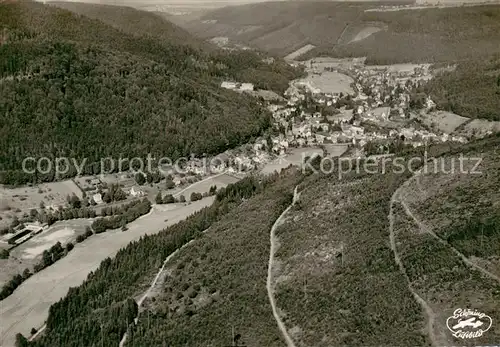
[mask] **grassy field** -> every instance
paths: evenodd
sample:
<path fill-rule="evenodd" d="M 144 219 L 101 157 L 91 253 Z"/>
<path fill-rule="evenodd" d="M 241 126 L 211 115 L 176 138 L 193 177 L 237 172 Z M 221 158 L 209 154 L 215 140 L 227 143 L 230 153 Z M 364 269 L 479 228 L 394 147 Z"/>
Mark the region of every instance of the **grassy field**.
<path fill-rule="evenodd" d="M 218 189 L 226 186 L 229 184 L 234 183 L 239 180 L 234 177 L 227 175 L 221 175 L 208 179 L 208 180 L 196 182 L 185 189 L 181 189 L 180 191 L 176 193 L 176 196 L 180 195 L 184 195 L 188 202 L 192 193 L 201 193 L 201 194 L 209 192 L 210 188 L 215 185 Z"/>
<path fill-rule="evenodd" d="M 305 157 L 309 156 L 310 157 L 318 154 L 322 154 L 323 150 L 319 148 L 292 148 L 290 152 L 283 157 L 278 158 L 268 163 L 262 168 L 261 172 L 264 174 L 270 174 L 274 172 L 279 172 L 283 169 L 291 165 L 300 166 L 304 161 Z"/>
<path fill-rule="evenodd" d="M 437 111 L 435 112 L 427 113 L 416 116 L 428 127 L 449 134 L 453 133 L 459 126 L 471 120 L 469 118 L 460 116 L 455 114 L 451 112 L 441 111 Z"/>
<path fill-rule="evenodd" d="M 65 198 L 69 195 L 75 194 L 82 199 L 82 192 L 72 180 L 42 184 L 31 187 L 9 188 L 4 186 L 0 186 L 0 228 L 9 226 L 15 216 L 21 219 L 25 214 L 29 214 L 31 209 L 39 209 L 42 202 L 48 207 L 52 206 L 56 208 L 59 206 L 65 206 L 67 202 Z"/>
<path fill-rule="evenodd" d="M 173 209 L 154 209 L 151 213 L 136 220 L 128 225 L 128 230 L 124 232 L 117 230 L 95 235 L 81 243 L 77 244 L 69 254 L 51 266 L 34 275 L 26 281 L 10 296 L 2 301 L 0 308 L 0 315 L 2 323 L 2 328 L 0 336 L 0 345 L 5 346 L 13 345 L 14 337 L 17 332 L 22 332 L 25 336 L 29 336 L 29 332 L 32 327 L 40 327 L 47 318 L 49 307 L 66 295 L 69 288 L 80 285 L 86 278 L 90 271 L 94 271 L 105 258 L 114 256 L 118 250 L 135 240 L 139 239 L 146 234 L 153 234 L 168 226 L 176 223 L 184 219 L 189 215 L 212 203 L 214 197 L 209 197 L 188 205 L 180 205 Z"/>
<path fill-rule="evenodd" d="M 313 59 L 313 63 L 310 61 L 305 62 L 306 70 L 309 72 L 307 77 L 304 78 L 297 81 L 297 83 L 307 83 L 320 90 L 325 93 L 333 93 L 354 94 L 354 91 L 351 85 L 354 81 L 351 77 L 341 73 L 334 71 L 322 71 L 321 68 L 323 64 L 315 64 Z M 312 72 L 318 72 L 321 74 L 318 75 Z"/>

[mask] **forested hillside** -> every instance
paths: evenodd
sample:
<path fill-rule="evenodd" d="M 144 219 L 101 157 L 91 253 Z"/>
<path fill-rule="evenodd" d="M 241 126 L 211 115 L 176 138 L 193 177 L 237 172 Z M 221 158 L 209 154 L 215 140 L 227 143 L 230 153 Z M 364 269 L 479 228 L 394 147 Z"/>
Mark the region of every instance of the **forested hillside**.
<path fill-rule="evenodd" d="M 331 50 L 321 50 L 326 54 L 338 56 L 366 56 L 368 64 L 391 64 L 405 62 L 423 63 L 465 60 L 476 58 L 486 58 L 496 53 L 500 53 L 500 47 L 498 43 L 498 36 L 500 28 L 500 6 L 496 5 L 485 6 L 438 8 L 415 10 L 379 12 L 364 12 L 360 14 L 359 21 L 367 27 L 371 23 L 382 23 L 387 26 L 387 30 L 382 30 L 362 40 L 336 46 Z"/>
<path fill-rule="evenodd" d="M 210 45 L 205 43 L 200 39 L 196 38 L 180 27 L 173 24 L 157 14 L 138 10 L 131 7 L 107 5 L 83 3 L 79 2 L 56 1 L 47 3 L 90 18 L 99 20 L 107 24 L 128 34 L 139 36 L 149 36 L 164 40 L 172 43 L 197 47 L 202 47 L 206 49 L 215 48 Z"/>
<path fill-rule="evenodd" d="M 441 73 L 422 88 L 429 94 L 439 109 L 447 110 L 467 117 L 478 118 L 500 121 L 500 56 L 498 56 L 488 59 L 474 59 L 470 61 L 460 63 L 454 71 Z"/>
<path fill-rule="evenodd" d="M 500 26 L 500 5 L 491 5 L 433 8 L 391 11 L 372 11 L 384 5 L 394 5 L 398 3 L 368 2 L 315 2 L 260 3 L 214 10 L 197 19 L 181 24 L 187 29 L 203 38 L 226 36 L 234 43 L 241 43 L 284 56 L 306 45 L 315 45 L 313 49 L 296 59 L 305 60 L 320 56 L 341 57 L 366 57 L 366 63 L 377 65 L 404 63 L 442 63 L 459 64 L 456 71 L 439 76 L 425 88 L 436 102 L 440 109 L 448 110 L 471 118 L 500 119 L 500 72 L 498 65 Z"/>
<path fill-rule="evenodd" d="M 350 175 L 335 183 L 335 176 L 320 177 L 303 191 L 298 204 L 291 210 L 286 221 L 276 232 L 280 245 L 276 257 L 279 262 L 276 300 L 297 346 L 441 346 L 464 345 L 464 340 L 453 337 L 446 326 L 446 319 L 461 305 L 471 306 L 491 316 L 493 321 L 500 319 L 500 255 L 499 182 L 498 148 L 500 140 L 499 135 L 458 147 L 431 146 L 427 157 L 440 159 L 430 160 L 421 175 L 415 176 L 417 167 L 413 167 L 413 174 L 388 166 L 384 174 Z M 492 328 L 488 333 L 465 345 L 489 345 L 499 340 L 500 330 Z M 470 171 L 477 162 L 477 158 L 483 158 L 477 174 Z M 458 159 L 462 154 L 466 159 L 460 171 Z M 408 156 L 415 164 L 416 152 Z"/>
<path fill-rule="evenodd" d="M 242 228 L 251 227 L 241 221 L 251 222 L 252 230 L 259 235 L 254 247 L 262 257 L 252 262 L 238 262 L 232 266 L 248 265 L 250 272 L 236 271 L 240 276 L 251 276 L 252 281 L 241 281 L 242 285 L 253 287 L 254 283 L 260 283 L 259 290 L 263 294 L 254 299 L 249 296 L 249 300 L 257 300 L 255 305 L 247 305 L 247 301 L 239 301 L 238 307 L 257 312 L 267 321 L 265 326 L 258 320 L 251 322 L 242 320 L 243 316 L 238 317 L 242 326 L 252 327 L 256 339 L 271 341 L 279 338 L 270 309 L 268 310 L 265 292 L 266 263 L 268 254 L 268 232 L 274 220 L 291 201 L 293 187 L 301 177 L 291 173 L 279 176 L 275 175 L 262 180 L 250 177 L 219 191 L 213 205 L 189 217 L 185 220 L 157 234 L 145 237 L 121 250 L 114 259 L 106 259 L 95 272 L 90 274 L 86 282 L 79 287 L 70 290 L 67 296 L 51 307 L 47 323 L 47 328 L 40 340 L 29 344 L 33 346 L 61 347 L 82 346 L 117 346 L 123 334 L 129 329 L 138 308 L 133 299 L 142 293 L 167 256 L 191 240 L 196 239 L 203 240 L 212 233 L 229 241 L 249 244 L 257 235 L 247 233 L 247 239 L 239 239 Z M 188 338 L 184 330 L 187 326 L 178 325 L 176 330 L 170 331 L 163 326 L 157 336 L 147 336 L 141 346 L 161 346 L 165 336 L 170 335 L 169 345 L 184 345 Z M 216 305 L 218 312 L 215 317 L 226 323 L 225 302 L 234 291 L 224 283 L 215 279 L 204 281 L 203 290 L 218 291 L 221 300 Z M 231 262 L 226 252 L 215 245 L 198 254 L 208 265 L 216 266 L 221 259 Z M 207 338 L 207 331 L 202 325 L 189 333 L 189 341 L 202 341 Z M 131 341 L 141 341 L 143 332 L 139 330 Z M 223 343 L 225 336 L 220 335 L 212 338 Z M 179 280 L 187 281 L 191 275 L 181 276 Z M 181 317 L 190 320 L 185 310 Z M 194 259 L 189 267 L 197 265 Z M 221 323 L 217 328 L 226 330 Z M 209 228 L 210 232 L 204 235 L 203 232 Z M 156 318 L 152 318 L 152 323 L 156 325 Z M 253 254 L 242 252 L 246 257 Z M 236 309 L 233 316 L 238 319 Z M 220 271 L 227 271 L 222 265 Z M 245 216 L 252 216 L 247 221 Z M 232 278 L 225 275 L 225 280 Z"/>
<path fill-rule="evenodd" d="M 282 338 L 276 327 L 265 291 L 270 227 L 291 201 L 294 186 L 299 185 L 300 197 L 277 230 L 278 246 L 276 254 L 277 305 L 295 342 L 316 346 L 382 344 L 428 346 L 430 337 L 426 322 L 427 315 L 408 287 L 410 283 L 435 311 L 437 316 L 435 329 L 445 329 L 446 318 L 461 302 L 461 293 L 470 294 L 473 305 L 479 306 L 496 320 L 498 316 L 498 284 L 456 255 L 452 247 L 468 256 L 475 255 L 479 265 L 498 275 L 498 214 L 491 202 L 498 200 L 498 164 L 495 159 L 500 137 L 496 136 L 463 146 L 445 144 L 430 148 L 429 156 L 442 157 L 447 161 L 460 153 L 483 157 L 482 175 L 440 174 L 425 175 L 421 182 L 404 185 L 413 174 L 389 169 L 387 173 L 352 172 L 338 182 L 336 170 L 331 174 L 299 175 L 290 170 L 263 180 L 248 178 L 219 192 L 214 205 L 156 235 L 146 237 L 120 251 L 115 259 L 106 259 L 83 285 L 70 291 L 66 297 L 51 307 L 45 333 L 31 346 L 116 346 L 127 330 L 127 346 L 185 346 L 222 345 L 230 339 L 231 325 L 247 346 L 283 346 Z M 166 257 L 192 239 L 196 240 L 173 257 L 165 269 L 165 276 L 142 306 L 137 327 L 132 322 L 138 310 L 133 300 L 143 293 Z M 436 236 L 414 222 L 401 206 L 409 206 Z M 480 341 L 491 342 L 498 337 L 498 331 L 492 331 Z M 398 265 L 394 256 L 401 253 L 402 265 Z M 391 248 L 391 237 L 401 241 Z M 481 300 L 475 300 L 473 293 L 479 293 Z M 405 155 L 423 155 L 414 151 Z M 418 166 L 407 164 L 415 171 Z M 408 189 L 418 190 L 409 195 Z M 392 200 L 397 189 L 401 192 Z"/>
<path fill-rule="evenodd" d="M 97 173 L 99 166 L 96 162 L 105 157 L 145 157 L 150 152 L 152 156 L 177 158 L 188 154 L 217 153 L 261 134 L 270 124 L 270 115 L 254 99 L 219 88 L 220 80 L 228 79 L 255 83 L 257 87 L 272 89 L 281 93 L 299 72 L 279 61 L 272 64 L 263 63 L 260 54 L 249 52 L 229 53 L 215 50 L 207 52 L 195 47 L 179 43 L 183 38 L 168 40 L 143 33 L 132 35 L 95 20 L 53 7 L 27 1 L 0 3 L 0 27 L 2 31 L 0 54 L 0 182 L 11 184 L 54 180 L 53 172 L 46 175 L 28 175 L 19 171 L 23 159 L 28 156 L 51 158 L 61 156 L 73 157 L 80 161 L 86 157 L 85 173 Z"/>
<path fill-rule="evenodd" d="M 306 54 L 304 58 L 326 55 L 339 57 L 366 56 L 368 64 L 388 64 L 408 62 L 428 62 L 451 61 L 488 56 L 495 53 L 500 53 L 498 38 L 500 27 L 500 5 L 490 5 L 466 7 L 431 8 L 416 10 L 386 11 L 369 11 L 386 5 L 391 6 L 411 3 L 407 1 L 374 2 L 290 1 L 288 2 L 269 2 L 222 8 L 209 12 L 200 18 L 181 24 L 188 30 L 203 38 L 210 38 L 216 36 L 228 36 L 232 42 L 244 44 L 284 56 L 308 44 L 315 45 L 315 49 Z M 371 34 L 356 40 L 357 35 L 367 29 L 374 29 Z"/>

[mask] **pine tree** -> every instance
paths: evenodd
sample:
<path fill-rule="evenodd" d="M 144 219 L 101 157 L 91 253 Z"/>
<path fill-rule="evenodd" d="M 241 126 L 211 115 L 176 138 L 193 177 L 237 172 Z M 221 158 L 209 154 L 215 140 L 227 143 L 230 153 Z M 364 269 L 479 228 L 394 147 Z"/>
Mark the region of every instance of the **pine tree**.
<path fill-rule="evenodd" d="M 162 204 L 163 202 L 161 191 L 160 190 L 156 196 L 155 200 L 156 204 Z"/>

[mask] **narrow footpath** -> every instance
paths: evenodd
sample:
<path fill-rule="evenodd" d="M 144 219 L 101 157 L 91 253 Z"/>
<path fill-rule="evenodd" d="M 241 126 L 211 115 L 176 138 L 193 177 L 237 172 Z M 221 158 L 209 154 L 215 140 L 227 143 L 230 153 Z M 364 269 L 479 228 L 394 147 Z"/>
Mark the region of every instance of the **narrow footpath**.
<path fill-rule="evenodd" d="M 276 243 L 277 241 L 275 233 L 277 228 L 281 225 L 284 217 L 288 212 L 295 204 L 298 200 L 300 194 L 297 191 L 299 186 L 296 186 L 294 190 L 293 201 L 287 208 L 278 218 L 273 225 L 270 232 L 270 253 L 268 265 L 268 273 L 266 286 L 270 303 L 273 311 L 273 315 L 277 323 L 278 327 L 284 338 L 288 347 L 296 347 L 292 339 L 289 335 L 283 322 L 278 312 L 274 296 L 275 292 L 273 277 L 273 273 L 272 273 L 274 262 L 274 255 L 276 251 Z"/>

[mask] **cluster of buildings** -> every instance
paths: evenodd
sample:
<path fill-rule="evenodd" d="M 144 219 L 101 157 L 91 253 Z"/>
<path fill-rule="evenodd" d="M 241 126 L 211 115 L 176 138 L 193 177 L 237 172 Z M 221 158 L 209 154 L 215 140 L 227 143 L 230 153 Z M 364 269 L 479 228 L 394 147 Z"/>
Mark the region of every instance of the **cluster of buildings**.
<path fill-rule="evenodd" d="M 272 151 L 277 154 L 284 154 L 289 147 L 319 146 L 327 144 L 345 144 L 362 150 L 370 142 L 380 144 L 382 148 L 388 148 L 387 144 L 397 141 L 415 147 L 422 146 L 430 142 L 444 142 L 449 141 L 466 142 L 466 138 L 442 133 L 438 134 L 427 130 L 412 118 L 411 105 L 411 94 L 414 89 L 430 78 L 429 66 L 424 65 L 401 71 L 386 68 L 378 69 L 355 66 L 344 72 L 354 79 L 352 94 L 334 93 L 325 93 L 309 83 L 293 83 L 285 93 L 287 104 L 272 104 L 267 107 L 273 114 L 276 127 L 281 133 L 273 138 Z M 436 105 L 427 97 L 422 107 L 431 109 Z"/>
<path fill-rule="evenodd" d="M 395 115 L 403 117 L 408 117 L 410 108 L 411 92 L 431 78 L 428 65 L 420 65 L 422 66 L 400 70 L 391 70 L 388 68 L 376 68 L 352 67 L 348 73 L 352 75 L 355 80 L 354 90 L 357 92 L 356 100 L 362 102 L 359 106 L 358 113 L 367 113 L 370 117 L 370 110 L 380 107 L 390 107 L 390 111 Z M 389 114 L 385 114 L 387 119 Z"/>
<path fill-rule="evenodd" d="M 220 154 L 211 158 L 193 158 L 184 164 L 182 174 L 174 170 L 170 173 L 176 186 L 185 184 L 188 177 L 200 177 L 208 174 L 226 172 L 235 174 L 260 168 L 278 155 L 286 155 L 292 148 L 309 147 L 320 147 L 328 145 L 343 145 L 354 150 L 350 152 L 363 155 L 366 146 L 375 144 L 383 151 L 387 151 L 391 143 L 398 142 L 415 147 L 422 146 L 430 142 L 443 142 L 447 141 L 466 142 L 465 138 L 442 133 L 433 133 L 411 118 L 411 91 L 430 78 L 429 66 L 425 65 L 405 70 L 392 70 L 388 68 L 369 68 L 361 65 L 354 65 L 346 71 L 340 71 L 353 78 L 352 93 L 327 93 L 305 80 L 292 82 L 284 95 L 285 99 L 267 102 L 267 107 L 273 116 L 275 131 L 265 138 L 257 139 L 253 144 L 247 144 Z M 254 84 L 224 81 L 220 86 L 237 92 L 254 90 Z M 430 108 L 434 106 L 433 101 L 427 98 L 423 107 Z"/>

